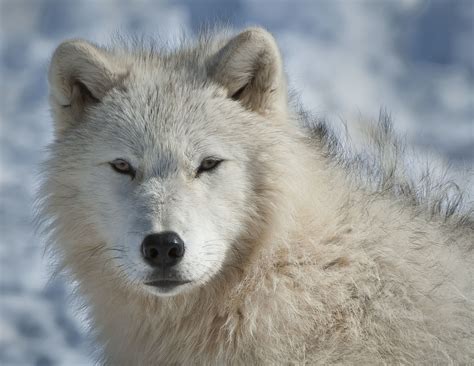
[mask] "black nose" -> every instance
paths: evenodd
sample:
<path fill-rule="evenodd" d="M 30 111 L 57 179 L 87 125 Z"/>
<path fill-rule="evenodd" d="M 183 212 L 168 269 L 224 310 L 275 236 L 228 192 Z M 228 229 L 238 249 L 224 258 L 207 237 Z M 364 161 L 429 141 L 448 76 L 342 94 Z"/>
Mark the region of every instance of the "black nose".
<path fill-rule="evenodd" d="M 185 252 L 184 243 L 180 237 L 175 232 L 168 231 L 164 232 L 147 235 L 142 243 L 142 255 L 147 263 L 154 267 L 162 267 L 162 268 L 174 266 L 180 262 Z"/>

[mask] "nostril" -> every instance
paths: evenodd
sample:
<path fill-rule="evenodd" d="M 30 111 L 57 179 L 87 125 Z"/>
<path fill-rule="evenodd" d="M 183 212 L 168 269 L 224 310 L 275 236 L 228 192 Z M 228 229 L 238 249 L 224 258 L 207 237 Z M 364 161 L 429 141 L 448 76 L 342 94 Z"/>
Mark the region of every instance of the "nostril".
<path fill-rule="evenodd" d="M 182 255 L 178 249 L 177 247 L 173 247 L 173 249 L 172 247 L 168 253 L 168 256 L 172 258 L 180 258 Z"/>
<path fill-rule="evenodd" d="M 155 248 L 150 248 L 149 253 L 148 251 L 148 256 L 152 259 L 154 259 L 158 257 L 159 253 L 157 249 Z"/>
<path fill-rule="evenodd" d="M 177 250 L 176 248 L 172 248 L 168 253 L 168 256 L 174 258 L 178 257 L 177 256 Z"/>

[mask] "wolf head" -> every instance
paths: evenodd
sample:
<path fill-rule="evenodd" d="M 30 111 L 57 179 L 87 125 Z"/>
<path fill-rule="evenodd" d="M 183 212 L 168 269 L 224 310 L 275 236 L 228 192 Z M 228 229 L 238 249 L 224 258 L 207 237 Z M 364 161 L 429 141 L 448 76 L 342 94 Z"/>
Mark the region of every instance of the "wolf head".
<path fill-rule="evenodd" d="M 122 47 L 104 49 L 82 40 L 66 41 L 53 54 L 49 75 L 56 139 L 52 145 L 47 178 L 44 186 L 48 214 L 52 219 L 55 234 L 66 262 L 78 271 L 107 274 L 127 284 L 164 297 L 207 284 L 228 268 L 234 268 L 252 253 L 252 242 L 267 230 L 273 213 L 279 211 L 278 202 L 282 188 L 275 183 L 291 173 L 287 140 L 293 138 L 294 130 L 287 123 L 287 91 L 280 55 L 273 37 L 263 29 L 251 28 L 234 37 L 202 38 L 194 48 L 186 46 L 174 52 Z"/>

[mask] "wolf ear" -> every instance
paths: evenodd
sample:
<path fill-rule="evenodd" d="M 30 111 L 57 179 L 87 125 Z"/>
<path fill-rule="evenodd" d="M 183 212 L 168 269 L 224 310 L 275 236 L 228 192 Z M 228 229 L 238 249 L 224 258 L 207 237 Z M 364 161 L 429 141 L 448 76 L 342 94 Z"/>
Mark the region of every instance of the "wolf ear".
<path fill-rule="evenodd" d="M 240 102 L 244 107 L 261 114 L 266 115 L 276 112 L 286 111 L 287 92 L 281 57 L 276 43 L 272 35 L 262 28 L 249 28 L 233 38 L 213 56 L 209 63 L 209 75 L 216 82 L 225 87 L 229 97 Z"/>
<path fill-rule="evenodd" d="M 50 102 L 56 122 L 56 131 L 58 135 L 70 126 L 79 122 L 82 118 L 86 107 L 92 104 L 100 102 L 104 95 L 125 77 L 127 73 L 125 69 L 116 64 L 109 53 L 85 41 L 79 40 L 64 41 L 54 52 L 51 62 L 48 76 L 50 87 Z"/>

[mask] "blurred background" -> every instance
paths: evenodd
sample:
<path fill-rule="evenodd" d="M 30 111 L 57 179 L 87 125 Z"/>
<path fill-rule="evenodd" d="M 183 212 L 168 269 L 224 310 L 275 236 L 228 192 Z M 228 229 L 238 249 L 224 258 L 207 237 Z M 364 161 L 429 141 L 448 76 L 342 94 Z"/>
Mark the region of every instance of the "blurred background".
<path fill-rule="evenodd" d="M 193 0 L 165 1 L 140 0 L 134 1 L 116 0 L 0 0 L 0 359 L 0 365 L 92 365 L 93 361 L 83 318 L 69 298 L 70 290 L 61 278 L 49 280 L 48 258 L 44 254 L 44 243 L 34 232 L 32 226 L 32 205 L 40 162 L 45 156 L 45 146 L 53 138 L 47 102 L 47 68 L 50 55 L 61 40 L 72 37 L 80 37 L 105 44 L 113 33 L 157 35 L 173 43 L 183 33 L 194 34 L 203 23 L 223 22 L 238 28 L 257 24 L 269 28 L 279 42 L 286 64 L 291 86 L 298 91 L 307 109 L 335 124 L 369 118 L 377 119 L 380 108 L 386 108 L 393 116 L 397 130 L 419 149 L 436 154 L 440 160 L 449 159 L 454 168 L 474 166 L 474 0 L 294 0 L 290 1 L 244 0 L 227 1 Z"/>

